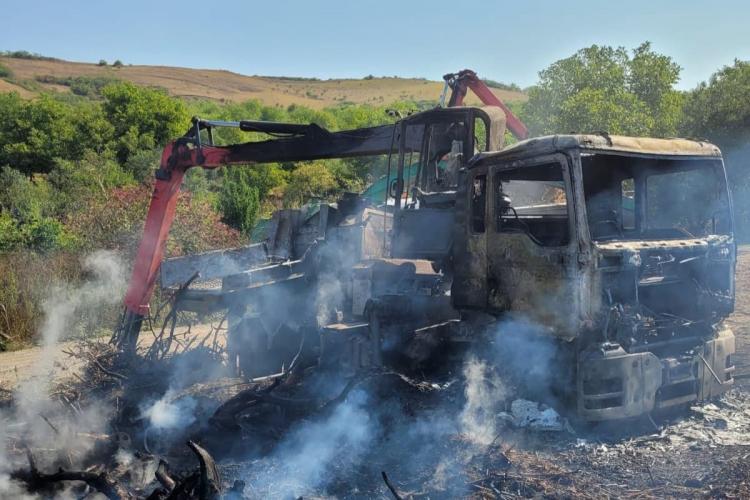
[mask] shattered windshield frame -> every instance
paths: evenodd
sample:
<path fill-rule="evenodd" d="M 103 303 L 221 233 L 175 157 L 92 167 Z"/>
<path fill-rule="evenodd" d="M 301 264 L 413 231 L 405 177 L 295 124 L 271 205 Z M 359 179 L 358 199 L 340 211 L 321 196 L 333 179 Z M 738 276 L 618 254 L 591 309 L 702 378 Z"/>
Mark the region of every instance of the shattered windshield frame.
<path fill-rule="evenodd" d="M 733 232 L 731 206 L 724 167 L 720 158 L 700 157 L 666 157 L 629 155 L 621 153 L 581 153 L 581 165 L 587 221 L 591 239 L 595 241 L 705 238 L 710 235 L 729 235 Z"/>

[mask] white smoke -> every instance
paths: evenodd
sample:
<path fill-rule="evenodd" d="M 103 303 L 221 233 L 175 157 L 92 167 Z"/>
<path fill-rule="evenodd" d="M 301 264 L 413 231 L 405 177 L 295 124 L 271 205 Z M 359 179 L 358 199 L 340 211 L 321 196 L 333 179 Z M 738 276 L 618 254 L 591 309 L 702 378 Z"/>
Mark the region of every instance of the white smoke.
<path fill-rule="evenodd" d="M 194 423 L 196 419 L 195 414 L 197 403 L 195 399 L 191 397 L 178 398 L 176 393 L 170 389 L 158 400 L 146 406 L 142 409 L 142 416 L 148 419 L 151 427 L 160 430 L 167 430 L 182 429 Z"/>
<path fill-rule="evenodd" d="M 0 498 L 24 498 L 18 494 L 21 490 L 9 480 L 8 474 L 15 464 L 11 463 L 8 446 L 27 445 L 32 452 L 36 449 L 45 452 L 35 454 L 40 469 L 58 461 L 72 467 L 77 465 L 93 447 L 96 440 L 81 438 L 80 433 L 93 434 L 106 432 L 110 409 L 98 404 L 90 404 L 72 414 L 70 408 L 63 408 L 59 402 L 49 397 L 54 384 L 55 370 L 54 364 L 59 342 L 67 338 L 81 323 L 81 318 L 95 319 L 105 306 L 112 305 L 120 301 L 125 287 L 125 271 L 121 260 L 114 252 L 100 251 L 87 256 L 83 262 L 84 271 L 91 277 L 80 285 L 52 284 L 44 302 L 44 318 L 39 334 L 41 352 L 29 378 L 21 382 L 14 392 L 13 407 L 0 415 L 0 477 Z"/>
<path fill-rule="evenodd" d="M 488 445 L 496 438 L 496 423 L 498 410 L 507 396 L 506 391 L 499 377 L 488 367 L 486 362 L 472 356 L 465 362 L 463 371 L 466 382 L 464 391 L 465 395 L 465 405 L 459 416 L 462 433 L 472 442 L 478 445 Z"/>
<path fill-rule="evenodd" d="M 260 492 L 268 492 L 265 497 L 277 497 L 281 494 L 293 498 L 308 494 L 312 491 L 323 489 L 333 477 L 336 469 L 343 470 L 355 466 L 367 451 L 377 435 L 378 426 L 368 411 L 369 402 L 365 391 L 355 390 L 326 419 L 307 422 L 295 428 L 276 448 L 270 456 L 260 460 L 268 466 L 262 467 L 259 475 L 251 480 L 254 490 Z"/>

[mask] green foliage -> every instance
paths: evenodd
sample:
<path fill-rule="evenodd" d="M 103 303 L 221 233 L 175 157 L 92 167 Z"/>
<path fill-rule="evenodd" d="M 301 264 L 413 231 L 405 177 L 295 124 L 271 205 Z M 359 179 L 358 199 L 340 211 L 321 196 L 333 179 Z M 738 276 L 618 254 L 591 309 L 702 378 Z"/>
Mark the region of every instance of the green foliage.
<path fill-rule="evenodd" d="M 91 77 L 86 76 L 68 77 L 58 77 L 51 75 L 40 75 L 35 78 L 39 83 L 54 84 L 70 87 L 72 93 L 81 96 L 93 98 L 101 97 L 101 90 L 106 86 L 120 80 L 115 78 L 103 76 Z"/>
<path fill-rule="evenodd" d="M 652 52 L 649 41 L 632 50 L 632 57 L 625 49 L 594 45 L 579 51 L 571 57 L 556 62 L 540 73 L 540 82 L 529 90 L 529 99 L 522 111 L 522 116 L 533 135 L 556 133 L 606 131 L 614 134 L 672 136 L 676 133 L 681 115 L 682 99 L 680 93 L 673 88 L 679 78 L 680 68 L 670 57 Z"/>
<path fill-rule="evenodd" d="M 245 234 L 249 234 L 255 223 L 260 206 L 258 187 L 253 186 L 250 176 L 253 167 L 235 167 L 225 171 L 218 200 L 219 208 L 226 223 L 240 230 Z"/>
<path fill-rule="evenodd" d="M 488 86 L 494 88 L 510 91 L 520 92 L 522 91 L 521 87 L 514 83 L 508 84 L 485 78 L 482 78 L 483 82 Z"/>
<path fill-rule="evenodd" d="M 106 197 L 108 192 L 115 188 L 135 183 L 132 174 L 123 170 L 111 154 L 100 155 L 88 150 L 81 160 L 58 160 L 48 176 L 49 183 L 56 191 L 55 201 L 57 214 L 63 215 L 74 209 L 80 200 L 97 196 Z"/>
<path fill-rule="evenodd" d="M 12 78 L 13 76 L 13 72 L 8 67 L 1 64 L 0 65 L 0 78 Z"/>
<path fill-rule="evenodd" d="M 61 222 L 50 217 L 33 217 L 23 221 L 10 212 L 1 209 L 0 214 L 0 252 L 7 252 L 21 250 L 31 250 L 42 253 L 69 248 L 74 245 L 74 240 L 67 232 Z"/>
<path fill-rule="evenodd" d="M 97 64 L 99 66 L 107 66 L 107 61 L 101 58 Z"/>
<path fill-rule="evenodd" d="M 50 187 L 44 179 L 33 180 L 14 169 L 6 166 L 0 169 L 0 210 L 6 211 L 13 214 L 16 219 L 22 222 L 29 221 L 44 215 L 48 215 L 53 211 L 50 200 Z"/>
<path fill-rule="evenodd" d="M 164 91 L 140 87 L 128 82 L 111 83 L 101 90 L 105 99 L 103 109 L 108 121 L 114 128 L 114 135 L 117 139 L 115 147 L 118 161 L 124 164 L 135 151 L 154 149 L 164 145 L 170 140 L 181 135 L 189 122 L 189 118 L 185 105 L 179 100 L 171 98 Z"/>
<path fill-rule="evenodd" d="M 29 52 L 24 50 L 17 51 L 0 51 L 0 56 L 13 58 L 34 60 L 57 61 L 60 59 L 50 57 L 41 55 L 41 54 Z"/>
<path fill-rule="evenodd" d="M 700 84 L 687 95 L 684 110 L 685 117 L 681 133 L 687 136 L 707 139 L 719 146 L 723 152 L 732 191 L 738 235 L 744 241 L 750 240 L 750 174 L 750 165 L 747 160 L 750 156 L 750 62 L 735 60 L 733 65 L 724 67 L 712 75 L 708 81 Z"/>
<path fill-rule="evenodd" d="M 27 238 L 26 247 L 35 250 L 43 252 L 65 248 L 71 243 L 71 239 L 66 234 L 61 222 L 51 218 L 41 218 L 31 222 L 26 227 Z"/>
<path fill-rule="evenodd" d="M 112 65 L 113 67 L 118 68 L 123 66 L 123 64 L 121 60 L 118 59 L 114 61 Z"/>
<path fill-rule="evenodd" d="M 157 149 L 149 150 L 136 150 L 127 160 L 123 166 L 124 171 L 133 177 L 137 182 L 146 182 L 152 178 L 156 169 L 158 169 L 161 155 L 161 150 Z M 202 169 L 192 169 L 198 173 Z"/>
<path fill-rule="evenodd" d="M 685 105 L 685 119 L 682 131 L 687 135 L 709 139 L 728 149 L 750 143 L 750 62 L 735 60 L 733 66 L 726 66 L 712 75 L 708 82 L 704 82 L 688 94 Z"/>
<path fill-rule="evenodd" d="M 56 158 L 80 159 L 86 149 L 104 151 L 112 139 L 113 129 L 105 119 L 100 107 L 90 104 L 75 105 L 57 100 L 51 96 L 45 94 L 32 101 L 23 101 L 17 93 L 0 94 L 0 165 L 7 164 L 28 174 L 35 172 L 47 172 L 53 167 Z"/>

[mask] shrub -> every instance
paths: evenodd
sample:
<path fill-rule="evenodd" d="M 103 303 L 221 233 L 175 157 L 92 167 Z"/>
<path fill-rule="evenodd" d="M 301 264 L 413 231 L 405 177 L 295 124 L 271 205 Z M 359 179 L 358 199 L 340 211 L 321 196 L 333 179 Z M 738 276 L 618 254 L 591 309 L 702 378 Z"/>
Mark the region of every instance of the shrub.
<path fill-rule="evenodd" d="M 238 229 L 245 234 L 249 234 L 253 227 L 257 218 L 260 205 L 258 188 L 251 184 L 250 177 L 248 170 L 253 167 L 236 167 L 225 170 L 218 201 L 219 208 L 223 216 L 224 221 L 233 227 Z"/>
<path fill-rule="evenodd" d="M 0 56 L 22 59 L 38 60 L 55 61 L 60 60 L 53 57 L 44 56 L 37 53 L 33 53 L 23 50 L 17 51 L 0 51 Z"/>
<path fill-rule="evenodd" d="M 112 65 L 117 68 L 122 67 L 123 65 L 122 61 L 121 61 L 118 59 L 114 61 Z"/>
<path fill-rule="evenodd" d="M 100 66 L 107 66 L 107 61 L 103 59 L 100 59 L 97 65 Z"/>
<path fill-rule="evenodd" d="M 35 77 L 36 82 L 51 84 L 61 85 L 69 87 L 73 94 L 93 98 L 97 98 L 101 97 L 101 90 L 108 85 L 120 81 L 115 78 L 105 76 L 97 77 L 77 76 L 79 77 L 59 77 L 51 75 L 39 75 Z"/>
<path fill-rule="evenodd" d="M 71 245 L 72 240 L 66 233 L 62 224 L 58 221 L 51 218 L 41 218 L 35 220 L 28 224 L 25 230 L 27 234 L 26 241 L 26 246 L 30 249 L 42 252 L 46 252 L 63 249 Z"/>
<path fill-rule="evenodd" d="M 48 177 L 50 185 L 55 188 L 55 200 L 56 214 L 63 215 L 79 207 L 84 200 L 99 197 L 107 197 L 111 189 L 135 183 L 133 176 L 123 170 L 110 154 L 98 154 L 92 151 L 87 151 L 81 160 L 58 160 Z"/>
<path fill-rule="evenodd" d="M 0 78 L 12 78 L 13 76 L 13 72 L 7 67 L 1 64 L 0 65 Z"/>
<path fill-rule="evenodd" d="M 65 222 L 66 230 L 79 241 L 80 248 L 86 250 L 103 249 L 120 250 L 128 259 L 133 257 L 141 238 L 147 210 L 153 189 L 153 183 L 149 183 L 113 189 L 109 191 L 107 196 L 82 200 L 79 209 L 67 216 Z M 245 240 L 240 233 L 223 224 L 219 214 L 207 201 L 194 197 L 190 192 L 182 192 L 177 203 L 175 220 L 169 235 L 167 250 L 169 256 L 175 256 L 221 248 L 241 245 Z M 106 213 L 107 217 L 102 217 L 101 213 Z"/>
<path fill-rule="evenodd" d="M 133 176 L 134 179 L 139 182 L 144 182 L 154 177 L 154 172 L 159 166 L 161 154 L 161 150 L 157 149 L 152 150 L 142 150 L 134 152 L 128 159 L 123 167 L 126 172 Z"/>
<path fill-rule="evenodd" d="M 64 251 L 42 254 L 26 251 L 0 253 L 0 334 L 0 351 L 23 346 L 34 338 L 44 318 L 44 303 L 49 297 L 51 285 L 55 283 L 75 285 L 85 278 L 80 255 Z M 76 319 L 75 330 L 81 333 L 91 333 L 93 324 L 105 328 L 114 324 L 122 307 L 117 304 L 112 306 L 97 308 L 95 312 L 95 318 L 90 317 L 92 313 Z M 73 333 L 65 331 L 66 335 Z"/>

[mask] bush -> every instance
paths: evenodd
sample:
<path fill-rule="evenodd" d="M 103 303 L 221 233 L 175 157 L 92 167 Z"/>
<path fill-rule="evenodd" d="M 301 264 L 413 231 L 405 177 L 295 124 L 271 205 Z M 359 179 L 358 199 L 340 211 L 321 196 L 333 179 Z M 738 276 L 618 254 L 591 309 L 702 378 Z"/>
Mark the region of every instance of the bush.
<path fill-rule="evenodd" d="M 125 172 L 133 176 L 136 181 L 143 182 L 153 178 L 155 169 L 158 169 L 161 155 L 161 150 L 157 149 L 151 150 L 142 150 L 134 152 L 125 163 L 124 168 Z"/>
<path fill-rule="evenodd" d="M 13 72 L 7 67 L 1 64 L 0 65 L 0 78 L 12 78 L 13 76 Z"/>
<path fill-rule="evenodd" d="M 81 282 L 85 277 L 80 255 L 65 251 L 50 253 L 44 255 L 27 251 L 17 251 L 0 254 L 0 334 L 0 351 L 22 347 L 34 339 L 44 318 L 45 309 L 44 305 L 50 295 L 51 285 L 58 283 L 73 285 Z M 77 317 L 74 332 L 66 331 L 66 335 L 73 333 L 90 333 L 93 326 L 106 327 L 114 325 L 122 306 L 117 304 L 96 309 L 94 319 L 90 313 Z"/>
<path fill-rule="evenodd" d="M 255 224 L 260 205 L 258 188 L 252 185 L 248 170 L 253 167 L 236 167 L 225 170 L 222 185 L 218 200 L 219 208 L 226 223 L 246 234 L 250 233 Z"/>
<path fill-rule="evenodd" d="M 103 59 L 100 59 L 97 65 L 100 66 L 107 66 L 107 61 Z"/>
<path fill-rule="evenodd" d="M 141 240 L 144 223 L 153 188 L 153 183 L 121 187 L 110 190 L 106 197 L 99 197 L 81 201 L 79 208 L 66 217 L 65 226 L 68 233 L 79 242 L 79 247 L 83 250 L 108 249 L 121 251 L 128 259 L 133 257 Z M 176 215 L 167 244 L 168 256 L 175 256 L 227 247 L 239 246 L 246 241 L 241 234 L 222 223 L 219 213 L 206 201 L 195 197 L 190 192 L 182 192 L 177 203 Z M 101 213 L 106 213 L 107 217 L 102 217 Z"/>
<path fill-rule="evenodd" d="M 113 62 L 112 66 L 118 68 L 123 66 L 123 62 L 118 59 Z"/>
<path fill-rule="evenodd" d="M 81 160 L 58 160 L 48 177 L 50 185 L 55 188 L 56 213 L 62 216 L 79 206 L 84 200 L 99 197 L 107 197 L 111 189 L 133 184 L 134 180 L 131 174 L 123 170 L 110 154 L 100 155 L 88 150 Z"/>
<path fill-rule="evenodd" d="M 35 77 L 36 81 L 41 83 L 61 85 L 69 87 L 73 94 L 93 98 L 97 98 L 101 97 L 101 90 L 106 86 L 112 83 L 121 81 L 115 78 L 103 76 L 99 77 L 89 77 L 85 76 L 71 77 L 59 77 L 51 75 L 39 75 Z"/>
<path fill-rule="evenodd" d="M 41 55 L 37 53 L 33 53 L 23 50 L 17 51 L 0 51 L 0 56 L 13 58 L 24 59 L 37 60 L 56 61 L 60 59 Z"/>
<path fill-rule="evenodd" d="M 51 204 L 49 187 L 43 179 L 32 180 L 17 170 L 7 166 L 0 169 L 0 208 L 13 213 L 18 220 L 27 221 L 51 213 Z"/>
<path fill-rule="evenodd" d="M 310 162 L 303 164 L 291 173 L 290 180 L 285 192 L 285 203 L 290 206 L 297 207 L 312 199 L 320 199 L 324 200 L 333 198 L 339 191 L 340 186 L 333 172 L 322 162 Z"/>
<path fill-rule="evenodd" d="M 46 252 L 63 249 L 71 245 L 72 240 L 66 233 L 62 225 L 59 221 L 49 218 L 42 218 L 33 221 L 25 228 L 27 235 L 26 240 L 26 245 L 29 249 L 41 252 Z"/>

